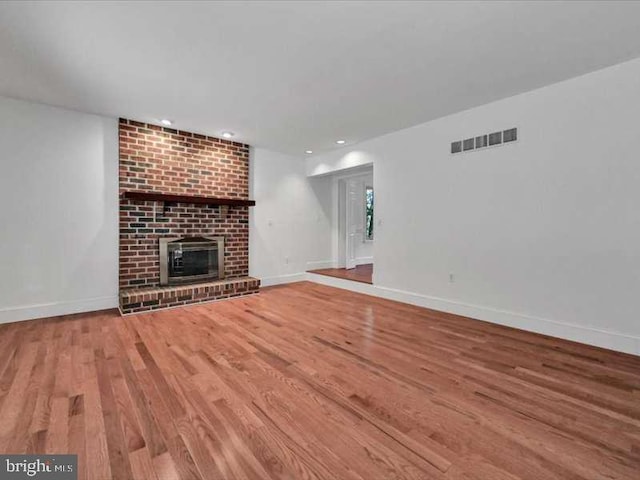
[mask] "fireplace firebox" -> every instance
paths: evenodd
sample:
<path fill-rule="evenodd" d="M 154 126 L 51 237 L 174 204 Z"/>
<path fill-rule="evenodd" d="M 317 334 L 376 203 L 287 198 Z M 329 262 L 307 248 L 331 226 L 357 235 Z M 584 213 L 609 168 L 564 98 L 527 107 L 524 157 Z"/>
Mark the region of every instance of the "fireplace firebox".
<path fill-rule="evenodd" d="M 159 242 L 160 250 L 160 285 L 176 285 L 222 279 L 224 278 L 224 237 L 171 237 L 169 238 L 161 238 Z"/>

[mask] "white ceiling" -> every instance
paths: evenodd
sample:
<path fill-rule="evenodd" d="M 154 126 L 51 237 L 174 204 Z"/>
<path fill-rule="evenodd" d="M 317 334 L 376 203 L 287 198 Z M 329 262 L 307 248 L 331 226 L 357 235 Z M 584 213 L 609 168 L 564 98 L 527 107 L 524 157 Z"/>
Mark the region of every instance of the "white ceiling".
<path fill-rule="evenodd" d="M 640 2 L 421 2 L 381 1 L 359 2 L 253 2 L 121 2 L 68 2 L 0 2 L 0 95 L 22 98 L 89 112 L 156 122 L 160 117 L 173 119 L 177 128 L 219 136 L 222 130 L 236 131 L 238 141 L 298 155 L 309 149 L 319 152 L 333 149 L 337 138 L 344 138 L 350 144 L 640 56 Z"/>

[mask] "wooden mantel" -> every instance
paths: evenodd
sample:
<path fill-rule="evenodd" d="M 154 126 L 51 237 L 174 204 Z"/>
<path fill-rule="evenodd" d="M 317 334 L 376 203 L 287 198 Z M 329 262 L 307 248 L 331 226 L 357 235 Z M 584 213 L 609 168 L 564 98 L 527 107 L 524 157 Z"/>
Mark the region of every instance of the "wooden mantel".
<path fill-rule="evenodd" d="M 213 206 L 250 207 L 255 205 L 255 200 L 248 200 L 228 198 L 222 198 L 182 195 L 166 194 L 154 192 L 127 191 L 122 194 L 122 198 L 127 199 L 141 201 L 156 201 L 168 203 L 180 203 L 201 204 Z"/>

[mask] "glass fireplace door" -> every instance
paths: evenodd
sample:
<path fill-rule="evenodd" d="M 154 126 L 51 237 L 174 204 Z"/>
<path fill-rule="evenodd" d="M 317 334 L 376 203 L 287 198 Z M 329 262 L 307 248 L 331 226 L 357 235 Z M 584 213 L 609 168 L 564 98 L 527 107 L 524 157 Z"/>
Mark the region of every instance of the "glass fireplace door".
<path fill-rule="evenodd" d="M 217 246 L 213 247 L 191 246 L 187 244 L 180 243 L 168 245 L 168 277 L 175 280 L 182 279 L 198 279 L 204 277 L 218 277 L 218 255 Z"/>
<path fill-rule="evenodd" d="M 188 237 L 184 238 L 160 239 L 160 285 L 170 285 L 220 279 L 224 278 L 224 241 L 222 237 Z"/>

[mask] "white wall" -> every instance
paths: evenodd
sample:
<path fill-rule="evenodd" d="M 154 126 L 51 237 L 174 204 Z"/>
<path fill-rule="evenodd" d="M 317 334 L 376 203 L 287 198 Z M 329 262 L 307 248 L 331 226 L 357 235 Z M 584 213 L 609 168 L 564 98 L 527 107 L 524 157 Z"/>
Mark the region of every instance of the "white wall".
<path fill-rule="evenodd" d="M 256 147 L 251 153 L 250 169 L 251 198 L 256 200 L 256 206 L 250 209 L 250 275 L 261 279 L 264 286 L 304 279 L 305 270 L 328 267 L 331 263 L 331 178 L 310 179 L 306 177 L 305 163 L 301 158 L 278 153 Z"/>
<path fill-rule="evenodd" d="M 352 149 L 340 149 L 325 154 L 307 158 L 306 163 L 306 171 L 308 176 L 321 176 L 335 173 L 340 174 L 351 169 L 355 170 L 361 168 L 372 167 L 374 159 L 370 152 L 358 148 L 360 145 Z"/>
<path fill-rule="evenodd" d="M 118 139 L 116 119 L 84 114 L 52 107 L 0 97 L 0 147 L 1 163 L 0 178 L 0 250 L 2 257 L 0 265 L 0 322 L 4 322 L 116 307 L 118 287 Z"/>
<path fill-rule="evenodd" d="M 640 142 L 640 59 L 357 144 L 357 158 L 372 160 L 375 166 L 376 220 L 374 289 L 381 295 L 394 296 L 427 306 L 629 352 L 640 354 L 640 325 L 637 298 L 640 291 Z M 456 156 L 449 155 L 449 142 L 518 125 L 520 140 L 514 144 Z M 338 170 L 353 155 L 348 148 L 307 160 L 308 175 Z"/>

